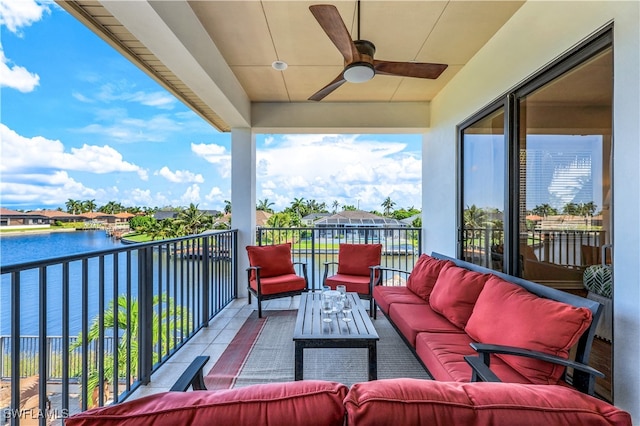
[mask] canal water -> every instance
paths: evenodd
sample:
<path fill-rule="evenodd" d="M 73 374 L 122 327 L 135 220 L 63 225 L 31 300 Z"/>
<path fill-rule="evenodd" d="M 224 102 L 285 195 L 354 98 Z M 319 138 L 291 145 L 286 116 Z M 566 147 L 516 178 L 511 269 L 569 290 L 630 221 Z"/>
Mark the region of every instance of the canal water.
<path fill-rule="evenodd" d="M 106 236 L 104 231 L 87 231 L 55 232 L 31 234 L 7 235 L 0 236 L 0 264 L 4 266 L 82 253 L 111 249 L 121 247 L 121 243 Z M 23 274 L 21 278 L 21 335 L 37 335 L 38 329 L 38 281 L 34 270 Z M 0 335 L 8 335 L 11 328 L 10 277 L 7 275 L 2 277 L 0 284 Z M 60 312 L 49 311 L 48 329 L 54 334 L 60 334 Z M 59 287 L 59 274 L 51 274 L 53 281 L 49 283 L 49 300 L 61 298 Z M 77 300 L 79 294 L 72 293 L 72 300 Z M 60 304 L 52 304 L 51 306 L 60 306 Z M 75 269 L 71 268 L 71 275 Z"/>

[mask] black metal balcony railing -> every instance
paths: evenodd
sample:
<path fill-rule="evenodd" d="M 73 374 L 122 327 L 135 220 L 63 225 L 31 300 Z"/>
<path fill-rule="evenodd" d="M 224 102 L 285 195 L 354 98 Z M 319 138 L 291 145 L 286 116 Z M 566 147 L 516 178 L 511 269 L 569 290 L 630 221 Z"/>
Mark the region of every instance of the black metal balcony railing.
<path fill-rule="evenodd" d="M 10 335 L 0 338 L 0 367 L 2 391 L 0 406 L 3 416 L 0 423 L 18 424 L 21 418 L 40 418 L 40 425 L 88 408 L 123 400 L 142 384 L 148 383 L 150 376 L 199 330 L 237 296 L 237 231 L 221 231 L 214 233 L 149 243 L 131 245 L 121 248 L 0 267 L 1 286 L 10 286 L 10 300 L 0 300 L 2 310 L 9 310 L 11 321 Z"/>
<path fill-rule="evenodd" d="M 579 267 L 584 265 L 586 260 L 582 258 L 581 246 L 601 247 L 604 243 L 605 231 L 599 230 L 579 230 L 569 229 L 565 230 L 545 229 L 536 229 L 520 235 L 521 246 L 530 246 L 539 261 L 567 267 Z M 492 252 L 504 244 L 504 233 L 503 229 L 485 228 L 464 228 L 462 235 L 463 253 L 466 260 L 492 269 Z"/>
<path fill-rule="evenodd" d="M 306 263 L 309 273 L 309 284 L 312 289 L 319 289 L 322 285 L 325 262 L 336 262 L 340 243 L 381 243 L 383 247 L 381 263 L 385 267 L 411 271 L 421 252 L 421 228 L 389 227 L 312 227 L 307 228 L 257 228 L 257 245 L 268 245 L 288 242 L 292 244 L 293 260 Z M 332 274 L 335 269 L 329 269 Z"/>
<path fill-rule="evenodd" d="M 126 246 L 121 248 L 0 267 L 1 285 L 11 287 L 9 300 L 0 300 L 0 308 L 10 314 L 11 326 L 9 335 L 0 337 L 0 384 L 5 388 L 0 396 L 0 407 L 4 416 L 1 420 L 15 425 L 22 419 L 40 416 L 40 425 L 90 408 L 124 400 L 140 386 L 147 383 L 151 375 L 219 312 L 236 297 L 239 281 L 236 273 L 238 256 L 237 231 L 222 231 L 209 234 Z M 321 286 L 324 263 L 336 260 L 340 243 L 382 243 L 383 249 L 382 266 L 411 271 L 420 253 L 422 231 L 418 228 L 260 228 L 257 232 L 258 245 L 292 242 L 294 261 L 306 262 L 310 272 L 310 284 L 314 289 Z M 25 403 L 35 396 L 37 403 L 35 408 Z"/>

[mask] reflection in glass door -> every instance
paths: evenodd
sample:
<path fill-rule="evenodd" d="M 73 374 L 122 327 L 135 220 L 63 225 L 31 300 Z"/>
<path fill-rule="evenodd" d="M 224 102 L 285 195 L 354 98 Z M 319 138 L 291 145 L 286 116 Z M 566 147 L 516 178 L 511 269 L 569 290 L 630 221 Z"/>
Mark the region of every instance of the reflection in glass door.
<path fill-rule="evenodd" d="M 504 239 L 504 214 L 505 154 L 504 107 L 463 129 L 462 133 L 462 177 L 463 187 L 461 200 L 462 216 L 460 238 L 461 250 L 464 260 L 497 270 L 502 270 Z"/>

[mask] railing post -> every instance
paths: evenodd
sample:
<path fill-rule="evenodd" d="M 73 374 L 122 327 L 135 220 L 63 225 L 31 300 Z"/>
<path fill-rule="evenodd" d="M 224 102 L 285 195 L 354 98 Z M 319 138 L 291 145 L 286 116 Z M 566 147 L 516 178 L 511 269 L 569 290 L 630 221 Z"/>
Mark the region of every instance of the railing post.
<path fill-rule="evenodd" d="M 202 275 L 202 315 L 201 324 L 206 327 L 208 326 L 209 314 L 209 306 L 210 286 L 211 282 L 210 275 L 210 264 L 216 255 L 216 253 L 209 252 L 211 247 L 210 242 L 211 237 L 207 236 L 203 238 L 203 244 L 202 248 L 203 254 L 201 258 L 203 262 Z M 219 251 L 220 247 L 217 245 L 212 249 Z"/>
<path fill-rule="evenodd" d="M 139 339 L 138 352 L 138 361 L 139 369 L 138 373 L 140 382 L 145 385 L 149 383 L 153 364 L 153 326 L 152 322 L 153 314 L 153 264 L 152 247 L 144 248 L 138 250 L 138 320 Z"/>
<path fill-rule="evenodd" d="M 237 298 L 239 281 L 238 280 L 238 272 L 237 268 L 238 262 L 238 231 L 232 231 L 232 248 L 233 252 L 232 265 L 232 272 L 234 288 L 233 289 L 234 293 L 232 296 L 233 298 Z"/>

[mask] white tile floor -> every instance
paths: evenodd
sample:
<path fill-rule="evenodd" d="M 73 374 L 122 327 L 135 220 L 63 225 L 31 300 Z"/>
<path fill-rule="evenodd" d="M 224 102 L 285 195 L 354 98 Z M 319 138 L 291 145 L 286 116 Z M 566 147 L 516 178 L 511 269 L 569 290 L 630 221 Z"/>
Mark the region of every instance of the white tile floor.
<path fill-rule="evenodd" d="M 248 305 L 246 298 L 238 298 L 231 303 L 211 321 L 208 327 L 202 330 L 174 355 L 157 371 L 151 376 L 151 383 L 138 389 L 129 399 L 130 400 L 144 396 L 166 391 L 170 388 L 195 357 L 201 355 L 211 356 L 204 369 L 205 374 L 212 368 L 244 323 L 246 319 L 258 307 L 253 297 L 252 304 Z M 299 304 L 299 296 L 264 301 L 262 305 L 263 310 L 297 309 Z"/>

